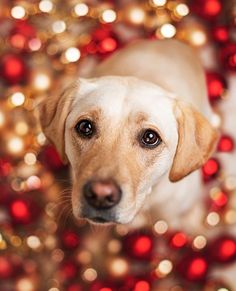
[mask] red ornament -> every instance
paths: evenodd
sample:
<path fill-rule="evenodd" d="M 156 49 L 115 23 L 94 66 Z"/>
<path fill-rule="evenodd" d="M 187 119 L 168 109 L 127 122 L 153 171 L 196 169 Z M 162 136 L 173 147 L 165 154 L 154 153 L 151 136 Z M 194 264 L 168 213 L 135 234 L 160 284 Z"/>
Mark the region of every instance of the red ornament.
<path fill-rule="evenodd" d="M 60 268 L 60 273 L 63 280 L 70 280 L 76 277 L 76 276 L 78 272 L 78 268 L 75 262 L 71 260 L 67 260 L 69 261 L 64 262 Z"/>
<path fill-rule="evenodd" d="M 219 141 L 217 149 L 220 152 L 232 152 L 234 149 L 234 140 L 228 135 L 222 135 Z"/>
<path fill-rule="evenodd" d="M 213 102 L 218 100 L 221 98 L 227 87 L 227 85 L 226 81 L 223 76 L 218 73 L 214 72 L 207 72 L 206 75 L 207 84 L 208 92 L 208 96 L 210 101 Z"/>
<path fill-rule="evenodd" d="M 178 232 L 172 236 L 170 241 L 170 245 L 175 248 L 180 248 L 186 245 L 188 241 L 188 239 L 186 235 L 182 232 Z"/>
<path fill-rule="evenodd" d="M 222 9 L 222 4 L 220 0 L 196 0 L 192 2 L 192 11 L 205 18 L 209 20 L 213 20 L 214 19 L 221 13 Z"/>
<path fill-rule="evenodd" d="M 10 163 L 7 159 L 3 158 L 1 159 L 0 160 L 0 177 L 4 177 L 9 175 L 12 169 L 12 167 Z"/>
<path fill-rule="evenodd" d="M 103 25 L 102 27 L 95 30 L 92 34 L 92 41 L 82 48 L 82 54 L 92 54 L 99 53 L 101 57 L 105 57 L 116 50 L 117 49 L 119 45 L 118 40 L 114 32 L 111 29 L 113 28 L 109 25 Z"/>
<path fill-rule="evenodd" d="M 220 55 L 222 63 L 225 69 L 230 71 L 235 72 L 236 70 L 236 43 L 230 43 L 226 44 L 222 47 Z"/>
<path fill-rule="evenodd" d="M 79 238 L 77 234 L 72 231 L 68 230 L 63 233 L 62 238 L 63 244 L 66 248 L 71 249 L 77 248 L 79 244 Z"/>
<path fill-rule="evenodd" d="M 5 279 L 10 278 L 13 272 L 13 267 L 11 263 L 10 262 L 9 258 L 8 258 L 4 256 L 0 256 L 0 279 L 4 280 Z"/>
<path fill-rule="evenodd" d="M 220 263 L 229 263 L 235 261 L 236 261 L 236 238 L 229 236 L 218 237 L 215 241 L 213 241 L 209 248 L 210 254 L 211 257 L 213 261 Z"/>
<path fill-rule="evenodd" d="M 138 281 L 137 281 L 133 290 L 136 291 L 150 291 L 151 289 L 150 283 L 148 281 L 144 280 L 140 280 Z"/>
<path fill-rule="evenodd" d="M 200 255 L 192 254 L 182 259 L 182 260 L 177 267 L 178 270 L 180 275 L 187 280 L 191 282 L 200 282 L 204 281 L 207 275 L 208 271 L 208 263 L 204 257 Z"/>
<path fill-rule="evenodd" d="M 20 198 L 18 199 L 13 200 L 10 206 L 10 212 L 12 217 L 15 222 L 26 224 L 24 223 L 29 223 L 32 217 L 31 218 L 31 214 L 29 204 L 28 202 Z"/>
<path fill-rule="evenodd" d="M 217 197 L 214 199 L 213 200 L 215 206 L 218 207 L 222 208 L 223 207 L 227 204 L 228 200 L 228 196 L 227 198 L 226 192 L 225 194 L 222 190 L 221 192 L 217 193 Z"/>
<path fill-rule="evenodd" d="M 50 145 L 47 145 L 40 154 L 40 156 L 39 158 L 44 165 L 51 170 L 55 171 L 63 169 L 65 166 L 62 161 L 59 155 L 54 146 Z"/>
<path fill-rule="evenodd" d="M 225 26 L 217 26 L 213 28 L 212 33 L 214 40 L 220 43 L 224 43 L 228 41 L 229 39 L 229 28 Z"/>
<path fill-rule="evenodd" d="M 208 160 L 202 168 L 203 177 L 206 182 L 217 177 L 218 174 L 220 169 L 220 165 L 218 161 L 214 158 L 212 158 Z"/>
<path fill-rule="evenodd" d="M 151 236 L 150 235 L 142 234 L 140 235 L 135 233 L 126 237 L 124 245 L 126 249 L 128 255 L 130 255 L 133 257 L 140 259 L 148 260 L 151 258 L 153 249 L 153 240 Z"/>
<path fill-rule="evenodd" d="M 2 58 L 0 66 L 0 71 L 2 76 L 8 83 L 13 84 L 20 82 L 26 79 L 26 68 L 25 64 L 23 60 L 20 56 L 11 54 L 7 54 Z"/>

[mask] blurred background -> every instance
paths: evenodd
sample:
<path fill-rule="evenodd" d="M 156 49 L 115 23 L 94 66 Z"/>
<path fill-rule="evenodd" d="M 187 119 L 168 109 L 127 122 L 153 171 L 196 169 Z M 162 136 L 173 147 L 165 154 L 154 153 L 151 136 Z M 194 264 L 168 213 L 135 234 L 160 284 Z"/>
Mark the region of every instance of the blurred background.
<path fill-rule="evenodd" d="M 197 0 L 193 1 L 173 0 L 127 1 L 121 0 L 93 1 L 66 0 L 14 1 L 0 0 L 0 197 L 0 291 L 64 290 L 69 291 L 140 291 L 161 290 L 181 291 L 188 290 L 223 291 L 236 290 L 236 156 L 235 152 L 236 96 L 236 30 L 236 4 L 234 0 Z M 202 178 L 205 185 L 204 224 L 212 235 L 204 233 L 189 234 L 181 229 L 172 229 L 161 219 L 151 229 L 141 228 L 130 233 L 125 225 L 104 230 L 76 224 L 71 215 L 68 169 L 62 164 L 54 148 L 48 144 L 40 129 L 34 109 L 43 98 L 48 98 L 77 75 L 86 76 L 96 64 L 130 42 L 142 38 L 151 39 L 176 38 L 189 44 L 196 49 L 205 67 L 209 99 L 215 110 L 215 122 L 222 132 L 216 154 L 202 167 Z"/>

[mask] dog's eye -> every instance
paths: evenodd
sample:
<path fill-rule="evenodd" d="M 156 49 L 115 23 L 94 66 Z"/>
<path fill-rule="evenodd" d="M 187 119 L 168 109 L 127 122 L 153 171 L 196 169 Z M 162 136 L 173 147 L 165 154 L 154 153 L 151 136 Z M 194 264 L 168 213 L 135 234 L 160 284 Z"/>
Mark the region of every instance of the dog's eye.
<path fill-rule="evenodd" d="M 162 141 L 162 140 L 158 133 L 151 129 L 146 129 L 141 135 L 141 139 L 140 141 L 142 146 L 149 147 L 155 147 L 159 145 Z"/>
<path fill-rule="evenodd" d="M 86 138 L 90 138 L 93 134 L 95 130 L 94 125 L 90 120 L 82 120 L 80 121 L 76 124 L 75 129 L 79 135 Z"/>

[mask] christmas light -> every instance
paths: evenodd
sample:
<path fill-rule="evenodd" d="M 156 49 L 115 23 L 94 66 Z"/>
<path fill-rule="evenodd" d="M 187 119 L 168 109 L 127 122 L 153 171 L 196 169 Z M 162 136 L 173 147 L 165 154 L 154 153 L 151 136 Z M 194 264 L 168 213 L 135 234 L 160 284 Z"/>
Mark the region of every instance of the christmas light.
<path fill-rule="evenodd" d="M 85 270 L 83 274 L 84 275 L 82 275 L 85 280 L 90 282 L 94 281 L 97 277 L 97 273 L 95 269 L 91 268 L 89 268 Z"/>
<path fill-rule="evenodd" d="M 155 272 L 156 272 L 157 275 L 162 277 L 167 275 L 172 271 L 173 267 L 173 265 L 171 261 L 169 260 L 162 260 L 158 265 L 158 266 Z"/>
<path fill-rule="evenodd" d="M 25 9 L 23 8 L 25 7 L 19 6 L 14 6 L 11 10 L 11 14 L 13 18 L 17 19 L 21 19 L 25 17 L 26 13 Z"/>
<path fill-rule="evenodd" d="M 22 152 L 23 148 L 24 148 L 24 144 L 22 139 L 18 137 L 14 137 L 10 139 L 9 140 L 7 144 L 8 149 L 12 154 L 16 154 Z"/>
<path fill-rule="evenodd" d="M 234 210 L 228 210 L 225 215 L 225 219 L 226 223 L 231 224 L 235 224 L 236 222 L 236 211 Z"/>
<path fill-rule="evenodd" d="M 13 94 L 10 99 L 12 104 L 15 106 L 19 106 L 23 105 L 25 101 L 25 97 L 23 93 L 21 92 L 17 92 Z"/>
<path fill-rule="evenodd" d="M 80 52 L 77 48 L 73 47 L 71 47 L 67 49 L 65 53 L 65 56 L 68 62 L 75 62 L 79 60 L 80 56 Z"/>
<path fill-rule="evenodd" d="M 189 9 L 187 5 L 183 3 L 181 3 L 177 5 L 175 9 L 176 13 L 180 16 L 183 17 L 189 14 Z"/>
<path fill-rule="evenodd" d="M 51 1 L 47 0 L 43 0 L 39 2 L 39 9 L 43 12 L 44 12 L 48 13 L 52 11 L 53 7 L 53 3 Z"/>
<path fill-rule="evenodd" d="M 88 14 L 89 10 L 88 6 L 84 3 L 78 3 L 74 8 L 74 12 L 75 12 L 77 16 L 84 16 Z"/>
<path fill-rule="evenodd" d="M 102 14 L 102 20 L 107 23 L 110 23 L 115 21 L 116 19 L 116 13 L 115 11 L 111 9 L 106 9 L 108 10 L 104 10 Z"/>
<path fill-rule="evenodd" d="M 198 236 L 196 236 L 193 241 L 193 247 L 199 250 L 199 249 L 203 249 L 206 245 L 207 244 L 207 240 L 204 236 L 200 235 Z"/>
<path fill-rule="evenodd" d="M 56 21 L 52 24 L 52 28 L 53 32 L 58 34 L 64 32 L 66 29 L 66 25 L 64 21 L 60 20 L 57 20 L 59 21 Z"/>
<path fill-rule="evenodd" d="M 35 291 L 35 287 L 33 283 L 30 279 L 26 278 L 22 278 L 18 280 L 16 284 L 16 290 L 19 291 Z"/>
<path fill-rule="evenodd" d="M 29 129 L 28 125 L 27 123 L 23 121 L 18 121 L 20 122 L 17 122 L 15 126 L 15 130 L 18 135 L 22 135 L 23 136 L 27 134 Z"/>
<path fill-rule="evenodd" d="M 165 23 L 167 24 L 162 25 L 160 29 L 161 34 L 166 38 L 171 38 L 175 35 L 176 31 L 176 28 L 174 27 L 175 26 L 169 23 Z"/>
<path fill-rule="evenodd" d="M 111 261 L 110 266 L 109 268 L 112 274 L 117 277 L 123 276 L 127 273 L 129 269 L 128 264 L 126 260 L 122 258 L 116 258 Z"/>
<path fill-rule="evenodd" d="M 27 153 L 26 153 L 24 157 L 24 160 L 27 165 L 34 165 L 36 162 L 37 161 L 36 156 L 34 153 L 29 153 L 31 152 Z"/>
<path fill-rule="evenodd" d="M 91 262 L 92 258 L 91 253 L 88 251 L 84 250 L 80 252 L 79 252 L 77 256 L 77 260 L 82 264 L 89 264 Z"/>
<path fill-rule="evenodd" d="M 27 239 L 27 244 L 30 248 L 34 249 L 38 249 L 40 247 L 41 243 L 38 237 L 36 236 L 29 236 Z"/>
<path fill-rule="evenodd" d="M 41 186 L 41 182 L 40 178 L 34 175 L 32 176 L 31 176 L 26 180 L 26 184 L 28 188 L 29 189 L 31 190 L 40 188 Z"/>
<path fill-rule="evenodd" d="M 151 0 L 151 3 L 156 6 L 164 6 L 166 4 L 167 0 Z"/>
<path fill-rule="evenodd" d="M 38 51 L 41 47 L 42 43 L 41 43 L 40 39 L 36 38 L 32 38 L 34 39 L 29 40 L 28 44 L 29 48 L 33 51 Z"/>
<path fill-rule="evenodd" d="M 115 253 L 114 254 L 119 252 L 121 250 L 122 246 L 120 242 L 120 241 L 114 239 L 110 241 L 109 241 L 108 245 L 108 249 L 111 253 Z"/>
<path fill-rule="evenodd" d="M 46 141 L 46 137 L 45 136 L 42 132 L 38 134 L 37 137 L 37 141 L 39 144 L 40 145 L 44 145 Z"/>
<path fill-rule="evenodd" d="M 190 35 L 190 43 L 191 41 L 192 45 L 197 46 L 202 46 L 206 43 L 207 39 L 207 37 L 204 31 L 200 30 L 196 30 L 198 29 L 195 30 L 194 29 Z"/>
<path fill-rule="evenodd" d="M 216 226 L 220 221 L 220 217 L 218 213 L 214 212 L 210 212 L 208 215 L 206 220 L 209 225 L 212 226 Z"/>
<path fill-rule="evenodd" d="M 157 234 L 161 235 L 167 232 L 168 228 L 168 226 L 166 222 L 162 220 L 158 221 L 157 221 L 154 226 L 154 230 Z"/>
<path fill-rule="evenodd" d="M 51 83 L 50 79 L 48 75 L 44 73 L 36 73 L 34 77 L 33 78 L 33 85 L 35 88 L 36 89 L 42 91 L 46 90 L 50 87 Z"/>
<path fill-rule="evenodd" d="M 137 7 L 133 7 L 135 8 L 130 9 L 129 13 L 129 17 L 130 21 L 134 24 L 142 24 L 144 22 L 145 18 L 145 11 L 144 13 L 143 9 Z"/>

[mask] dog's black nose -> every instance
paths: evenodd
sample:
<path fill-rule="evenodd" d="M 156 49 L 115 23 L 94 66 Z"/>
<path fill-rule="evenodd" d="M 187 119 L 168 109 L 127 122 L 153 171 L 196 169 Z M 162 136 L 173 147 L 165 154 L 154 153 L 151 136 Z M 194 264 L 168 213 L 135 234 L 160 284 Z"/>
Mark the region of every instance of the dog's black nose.
<path fill-rule="evenodd" d="M 102 180 L 92 181 L 88 183 L 84 186 L 83 193 L 85 198 L 89 205 L 97 209 L 107 209 L 112 207 L 116 205 L 120 201 L 121 195 L 121 190 L 117 184 L 112 180 L 108 179 L 110 180 Z"/>

